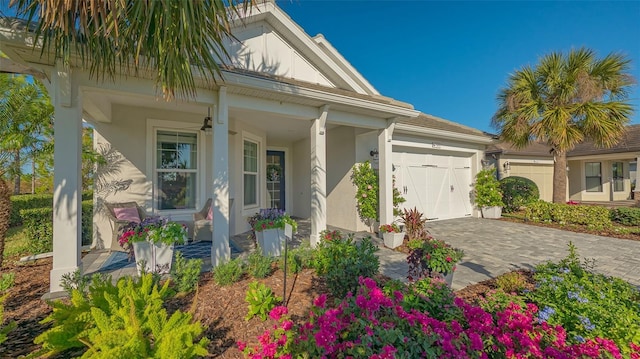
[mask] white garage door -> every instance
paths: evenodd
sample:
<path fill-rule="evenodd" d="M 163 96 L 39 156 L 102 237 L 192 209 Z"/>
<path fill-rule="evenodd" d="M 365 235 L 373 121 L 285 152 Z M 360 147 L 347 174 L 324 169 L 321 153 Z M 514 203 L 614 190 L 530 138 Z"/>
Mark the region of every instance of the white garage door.
<path fill-rule="evenodd" d="M 410 209 L 415 207 L 430 220 L 457 218 L 471 215 L 472 209 L 470 194 L 472 189 L 471 166 L 471 159 L 467 157 L 462 157 L 450 155 L 422 154 L 416 153 L 399 152 L 394 154 L 394 174 L 396 178 L 396 185 L 406 200 L 401 206 Z"/>

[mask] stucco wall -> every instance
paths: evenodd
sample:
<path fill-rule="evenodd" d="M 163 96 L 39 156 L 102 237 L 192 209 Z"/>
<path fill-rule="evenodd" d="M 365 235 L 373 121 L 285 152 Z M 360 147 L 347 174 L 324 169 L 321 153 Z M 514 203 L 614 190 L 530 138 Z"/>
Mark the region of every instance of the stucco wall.
<path fill-rule="evenodd" d="M 355 135 L 354 128 L 341 126 L 327 132 L 327 224 L 352 231 L 357 229 L 358 216 L 356 207 L 355 190 L 350 178 L 355 160 Z"/>
<path fill-rule="evenodd" d="M 310 186 L 311 181 L 310 148 L 310 139 L 305 139 L 295 142 L 293 145 L 293 154 L 292 152 L 293 167 L 292 171 L 294 179 L 292 184 L 293 186 L 293 196 L 292 194 L 293 208 L 292 215 L 303 218 L 309 218 L 310 216 L 311 203 Z"/>
<path fill-rule="evenodd" d="M 500 161 L 500 169 L 502 169 L 502 177 L 515 176 L 527 178 L 533 181 L 538 187 L 541 199 L 545 201 L 552 201 L 553 195 L 553 164 L 543 163 L 530 163 L 516 157 L 502 157 Z M 510 169 L 506 170 L 504 169 L 504 165 L 508 160 Z"/>
<path fill-rule="evenodd" d="M 611 201 L 626 200 L 630 198 L 630 188 L 631 182 L 629 176 L 629 163 L 633 159 L 585 159 L 583 160 L 569 160 L 569 167 L 570 185 L 575 187 L 570 187 L 570 198 L 574 200 L 591 201 Z M 601 170 L 602 192 L 586 192 L 585 165 L 588 162 L 601 162 Z M 612 174 L 612 167 L 614 162 L 623 162 L 623 186 L 624 191 L 613 191 Z"/>

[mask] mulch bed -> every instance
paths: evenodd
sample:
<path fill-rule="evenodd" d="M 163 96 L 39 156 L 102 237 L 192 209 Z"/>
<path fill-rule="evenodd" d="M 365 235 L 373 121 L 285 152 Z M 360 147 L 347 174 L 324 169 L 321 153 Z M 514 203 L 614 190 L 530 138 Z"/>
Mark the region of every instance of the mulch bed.
<path fill-rule="evenodd" d="M 535 222 L 527 221 L 521 218 L 515 217 L 503 217 L 498 220 L 537 226 L 542 227 L 552 228 L 580 233 L 590 234 L 594 235 L 624 239 L 640 241 L 640 233 L 632 234 L 621 234 L 611 230 L 604 230 L 600 231 L 592 230 L 587 229 L 585 226 L 579 225 L 548 223 Z"/>

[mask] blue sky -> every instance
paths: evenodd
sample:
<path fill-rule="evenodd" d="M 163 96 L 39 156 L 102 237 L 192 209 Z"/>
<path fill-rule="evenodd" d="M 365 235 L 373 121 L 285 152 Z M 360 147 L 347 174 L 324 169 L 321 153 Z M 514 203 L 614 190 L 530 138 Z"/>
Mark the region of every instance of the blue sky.
<path fill-rule="evenodd" d="M 622 52 L 632 60 L 632 75 L 640 81 L 640 1 L 329 1 L 285 0 L 276 3 L 311 36 L 321 33 L 381 94 L 413 104 L 418 110 L 483 130 L 497 132 L 489 125 L 496 108 L 496 93 L 505 84 L 509 74 L 527 64 L 534 65 L 541 56 L 553 51 L 567 51 L 572 48 L 589 47 L 602 57 L 611 52 Z M 640 124 L 640 91 L 636 85 L 630 97 L 635 108 L 632 123 Z"/>

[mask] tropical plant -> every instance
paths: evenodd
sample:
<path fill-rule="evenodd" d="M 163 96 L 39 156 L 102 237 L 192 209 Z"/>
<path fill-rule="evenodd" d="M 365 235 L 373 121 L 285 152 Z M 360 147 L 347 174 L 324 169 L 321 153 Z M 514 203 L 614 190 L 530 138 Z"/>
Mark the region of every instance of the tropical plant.
<path fill-rule="evenodd" d="M 132 250 L 132 243 L 145 241 L 147 240 L 153 243 L 160 243 L 168 245 L 177 244 L 184 244 L 187 234 L 185 226 L 176 222 L 169 221 L 168 218 L 157 216 L 150 216 L 145 218 L 140 222 L 131 222 L 121 228 L 121 234 L 118 241 L 121 246 L 126 250 Z"/>
<path fill-rule="evenodd" d="M 554 171 L 553 202 L 562 203 L 566 202 L 567 152 L 583 141 L 590 140 L 598 147 L 610 147 L 620 141 L 634 109 L 628 101 L 628 95 L 634 82 L 630 72 L 630 60 L 621 54 L 612 53 L 602 58 L 597 58 L 594 51 L 584 48 L 570 50 L 567 54 L 555 52 L 542 57 L 534 68 L 528 65 L 514 72 L 509 78 L 505 87 L 500 90 L 497 98 L 500 105 L 492 120 L 493 127 L 499 129 L 501 138 L 518 148 L 523 148 L 534 141 L 543 142 L 550 146 L 554 155 Z"/>
<path fill-rule="evenodd" d="M 36 155 L 41 152 L 48 142 L 44 133 L 51 130 L 53 109 L 46 91 L 41 83 L 22 75 L 0 74 L 0 89 L 2 96 L 0 96 L 0 125 L 3 134 L 0 138 L 0 167 L 7 169 L 7 175 L 14 179 L 14 194 L 20 194 L 20 184 L 24 158 L 32 158 L 35 164 Z"/>
<path fill-rule="evenodd" d="M 474 202 L 478 208 L 499 206 L 503 206 L 502 195 L 499 182 L 496 177 L 495 169 L 491 168 L 480 170 L 476 175 L 474 186 Z"/>
<path fill-rule="evenodd" d="M 401 231 L 399 226 L 395 223 L 390 223 L 392 224 L 384 224 L 379 227 L 379 232 L 382 233 L 400 233 Z"/>
<path fill-rule="evenodd" d="M 539 190 L 537 185 L 531 180 L 527 178 L 515 176 L 510 176 L 504 178 L 499 181 L 500 185 L 500 189 L 503 195 L 502 198 L 504 205 L 504 211 L 508 213 L 517 211 L 522 207 L 539 200 Z"/>
<path fill-rule="evenodd" d="M 289 214 L 285 213 L 283 209 L 271 208 L 269 209 L 260 209 L 259 213 L 249 218 L 249 222 L 251 225 L 254 232 L 261 232 L 268 229 L 284 229 L 287 224 L 291 225 L 293 232 L 297 231 L 297 222 L 291 218 Z"/>
<path fill-rule="evenodd" d="M 231 29 L 233 20 L 248 14 L 253 1 L 223 0 L 186 1 L 84 0 L 66 0 L 53 3 L 47 0 L 12 0 L 11 5 L 19 15 L 27 18 L 31 22 L 37 21 L 36 36 L 38 40 L 34 44 L 43 44 L 43 54 L 48 52 L 56 58 L 61 58 L 64 64 L 70 64 L 73 56 L 77 54 L 81 64 L 88 68 L 96 80 L 115 79 L 120 73 L 133 74 L 155 71 L 155 80 L 166 98 L 173 97 L 176 92 L 186 96 L 194 96 L 196 91 L 195 73 L 201 74 L 203 79 L 210 81 L 220 77 L 221 73 L 218 61 L 229 57 L 223 43 L 225 39 L 232 38 Z"/>
<path fill-rule="evenodd" d="M 424 215 L 415 208 L 407 210 L 405 207 L 402 215 L 401 220 L 403 224 L 409 240 L 416 239 L 426 239 L 431 238 L 425 226 L 427 219 L 422 216 Z"/>
<path fill-rule="evenodd" d="M 260 317 L 263 321 L 267 319 L 268 314 L 278 303 L 282 302 L 282 298 L 278 297 L 273 293 L 272 289 L 263 284 L 253 280 L 249 285 L 245 298 L 248 305 L 248 312 L 246 318 L 244 319 L 249 320 L 255 316 Z"/>

